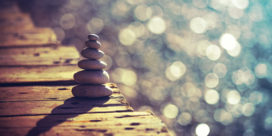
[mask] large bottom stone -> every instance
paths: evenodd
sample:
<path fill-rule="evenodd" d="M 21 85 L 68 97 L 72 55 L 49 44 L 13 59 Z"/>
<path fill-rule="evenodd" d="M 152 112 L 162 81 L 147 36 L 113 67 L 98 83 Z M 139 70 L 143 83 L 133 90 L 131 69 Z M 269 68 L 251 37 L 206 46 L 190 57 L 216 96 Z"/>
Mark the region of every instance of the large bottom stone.
<path fill-rule="evenodd" d="M 72 94 L 76 97 L 80 97 L 93 98 L 109 96 L 112 94 L 112 89 L 104 85 L 78 85 L 72 88 Z"/>

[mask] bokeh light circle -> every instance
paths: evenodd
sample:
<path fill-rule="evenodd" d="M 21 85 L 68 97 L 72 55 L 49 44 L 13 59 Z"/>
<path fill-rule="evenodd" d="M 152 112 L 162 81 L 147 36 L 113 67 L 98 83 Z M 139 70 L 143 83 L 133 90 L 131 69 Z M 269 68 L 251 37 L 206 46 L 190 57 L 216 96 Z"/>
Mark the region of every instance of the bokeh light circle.
<path fill-rule="evenodd" d="M 156 16 L 154 17 L 152 17 L 149 21 L 147 25 L 149 31 L 155 34 L 163 34 L 161 33 L 165 32 L 166 28 L 166 24 L 163 18 Z"/>

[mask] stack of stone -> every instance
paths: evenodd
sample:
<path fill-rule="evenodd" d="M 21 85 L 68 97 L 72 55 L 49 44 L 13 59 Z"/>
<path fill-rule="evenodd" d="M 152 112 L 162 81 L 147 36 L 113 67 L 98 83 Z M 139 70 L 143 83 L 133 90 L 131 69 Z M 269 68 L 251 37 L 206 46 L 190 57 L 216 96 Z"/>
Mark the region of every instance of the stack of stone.
<path fill-rule="evenodd" d="M 99 36 L 95 34 L 90 34 L 89 36 L 88 34 L 88 39 L 85 44 L 88 47 L 81 51 L 81 55 L 86 58 L 78 62 L 78 66 L 84 70 L 78 72 L 74 74 L 74 80 L 80 84 L 74 87 L 73 86 L 72 92 L 75 97 L 87 97 L 92 98 L 110 96 L 112 93 L 112 89 L 104 85 L 106 83 L 109 81 L 109 76 L 107 72 L 103 70 L 108 65 L 104 62 L 99 60 L 100 59 L 104 56 L 104 53 L 100 50 L 98 49 L 101 47 L 101 43 L 97 40 L 99 40 Z"/>

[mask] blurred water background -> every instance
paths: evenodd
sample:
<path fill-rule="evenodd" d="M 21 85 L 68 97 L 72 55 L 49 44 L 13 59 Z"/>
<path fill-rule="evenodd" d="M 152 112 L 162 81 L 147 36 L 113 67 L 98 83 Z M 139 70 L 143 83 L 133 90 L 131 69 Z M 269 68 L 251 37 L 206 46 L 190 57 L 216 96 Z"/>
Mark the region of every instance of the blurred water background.
<path fill-rule="evenodd" d="M 153 0 L 146 1 L 140 0 L 46 0 L 25 0 L 20 2 L 22 9 L 29 10 L 37 25 L 52 27 L 58 36 L 58 40 L 67 45 L 75 45 L 81 50 L 88 33 L 99 33 L 103 45 L 102 49 L 107 55 L 103 58 L 108 64 L 107 70 L 110 74 L 112 82 L 117 83 L 133 107 L 137 110 L 151 110 L 165 122 L 172 133 L 178 136 L 185 136 L 196 135 L 200 136 L 213 135 L 265 136 L 272 135 L 272 83 L 272 1 L 268 0 Z"/>

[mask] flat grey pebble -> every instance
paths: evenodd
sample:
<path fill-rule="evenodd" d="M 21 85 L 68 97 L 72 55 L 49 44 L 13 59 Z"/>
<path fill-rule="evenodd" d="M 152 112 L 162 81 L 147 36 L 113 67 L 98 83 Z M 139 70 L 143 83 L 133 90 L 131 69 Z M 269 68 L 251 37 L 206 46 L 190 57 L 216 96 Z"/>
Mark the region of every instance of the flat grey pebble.
<path fill-rule="evenodd" d="M 100 50 L 91 48 L 86 48 L 81 51 L 81 55 L 86 58 L 93 59 L 99 59 L 103 57 L 104 56 L 104 52 Z"/>
<path fill-rule="evenodd" d="M 83 69 L 88 70 L 98 70 L 106 68 L 107 64 L 104 62 L 99 60 L 95 60 L 85 59 L 84 60 L 80 60 L 78 63 L 78 66 Z"/>
<path fill-rule="evenodd" d="M 107 72 L 103 70 L 82 70 L 84 71 L 80 71 L 74 74 L 74 80 L 79 83 L 82 84 L 103 84 L 108 82 L 109 80 L 109 76 Z"/>
<path fill-rule="evenodd" d="M 113 92 L 111 88 L 107 86 L 103 85 L 78 85 L 72 88 L 72 94 L 76 97 L 83 97 L 92 98 L 103 97 L 112 95 Z"/>
<path fill-rule="evenodd" d="M 99 40 L 100 39 L 98 35 L 94 34 L 89 34 L 88 37 L 89 40 Z"/>
<path fill-rule="evenodd" d="M 90 48 L 100 49 L 99 48 L 101 47 L 101 43 L 98 41 L 93 41 L 89 40 L 85 42 L 85 45 Z"/>

